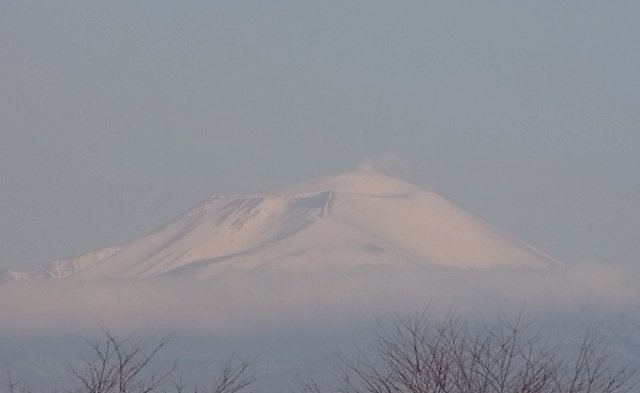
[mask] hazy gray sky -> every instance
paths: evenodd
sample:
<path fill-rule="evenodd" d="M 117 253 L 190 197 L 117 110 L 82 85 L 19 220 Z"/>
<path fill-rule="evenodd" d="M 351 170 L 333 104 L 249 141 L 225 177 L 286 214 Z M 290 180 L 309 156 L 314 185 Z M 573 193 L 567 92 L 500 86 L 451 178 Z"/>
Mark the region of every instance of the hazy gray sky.
<path fill-rule="evenodd" d="M 441 193 L 481 217 L 569 263 L 590 260 L 636 264 L 640 257 L 640 1 L 623 1 L 385 1 L 156 1 L 2 0 L 0 10 L 0 267 L 23 267 L 127 241 L 148 232 L 211 194 L 272 189 L 316 176 L 351 170 L 363 159 L 392 153 L 411 163 L 413 181 Z"/>

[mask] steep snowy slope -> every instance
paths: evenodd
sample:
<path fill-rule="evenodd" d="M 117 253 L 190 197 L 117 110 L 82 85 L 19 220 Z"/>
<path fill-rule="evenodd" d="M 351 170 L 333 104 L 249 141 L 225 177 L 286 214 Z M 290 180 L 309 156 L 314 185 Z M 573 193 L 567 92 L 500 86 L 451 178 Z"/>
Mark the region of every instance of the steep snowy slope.
<path fill-rule="evenodd" d="M 495 266 L 519 266 L 542 267 L 556 263 L 553 259 L 519 241 L 505 235 L 439 196 L 409 183 L 374 172 L 358 171 L 320 179 L 272 193 L 245 196 L 216 196 L 154 233 L 129 244 L 110 257 L 80 269 L 70 276 L 81 278 L 116 277 L 146 277 L 183 274 L 208 277 L 223 269 L 269 269 L 308 270 L 376 264 L 407 265 L 433 264 L 466 268 L 483 268 Z"/>

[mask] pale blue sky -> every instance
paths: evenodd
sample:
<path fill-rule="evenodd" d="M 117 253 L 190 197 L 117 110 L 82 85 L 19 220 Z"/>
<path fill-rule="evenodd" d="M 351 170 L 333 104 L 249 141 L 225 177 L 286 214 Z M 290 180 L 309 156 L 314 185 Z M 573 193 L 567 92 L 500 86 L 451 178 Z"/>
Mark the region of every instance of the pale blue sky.
<path fill-rule="evenodd" d="M 412 163 L 413 181 L 440 193 L 509 232 L 563 260 L 636 264 L 640 251 L 640 7 L 639 1 L 379 1 L 59 1 L 3 0 L 0 9 L 0 267 L 23 267 L 127 241 L 146 233 L 213 193 L 267 190 L 316 176 L 349 170 L 362 159 L 392 153 Z"/>

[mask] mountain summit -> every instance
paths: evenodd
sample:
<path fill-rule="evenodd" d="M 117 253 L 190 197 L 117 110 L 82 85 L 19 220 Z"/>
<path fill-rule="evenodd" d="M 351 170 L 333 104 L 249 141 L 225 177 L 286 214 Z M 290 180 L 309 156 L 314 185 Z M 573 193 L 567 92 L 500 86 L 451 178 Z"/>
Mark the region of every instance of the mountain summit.
<path fill-rule="evenodd" d="M 530 246 L 499 231 L 438 195 L 407 182 L 371 171 L 357 171 L 310 181 L 300 185 L 269 193 L 239 196 L 214 196 L 154 233 L 108 252 L 95 252 L 96 258 L 80 257 L 82 261 L 56 262 L 57 271 L 76 278 L 127 277 L 149 277 L 165 275 L 188 275 L 206 278 L 226 269 L 256 270 L 277 269 L 300 271 L 381 264 L 401 266 L 414 265 L 438 265 L 463 268 L 485 268 L 503 266 L 545 267 L 557 263 L 553 259 Z"/>

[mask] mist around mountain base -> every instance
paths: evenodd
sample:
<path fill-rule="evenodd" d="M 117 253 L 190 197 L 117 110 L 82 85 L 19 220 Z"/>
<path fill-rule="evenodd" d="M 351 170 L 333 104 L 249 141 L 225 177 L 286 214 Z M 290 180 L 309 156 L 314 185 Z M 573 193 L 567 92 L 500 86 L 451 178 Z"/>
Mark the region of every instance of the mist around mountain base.
<path fill-rule="evenodd" d="M 69 383 L 68 367 L 87 355 L 86 341 L 99 337 L 103 328 L 125 337 L 177 337 L 163 356 L 166 362 L 177 358 L 186 376 L 199 380 L 205 379 L 231 356 L 253 357 L 260 391 L 283 391 L 305 380 L 330 381 L 335 371 L 337 353 L 352 354 L 371 343 L 376 329 L 401 317 L 427 309 L 434 316 L 443 316 L 452 310 L 470 321 L 490 320 L 500 315 L 514 319 L 520 312 L 546 335 L 560 342 L 578 340 L 589 331 L 607 340 L 607 348 L 621 361 L 637 368 L 640 357 L 640 295 L 637 285 L 640 273 L 593 264 L 545 269 L 509 269 L 467 270 L 437 267 L 404 268 L 375 266 L 320 272 L 263 272 L 229 271 L 206 280 L 178 277 L 125 280 L 119 279 L 77 280 L 72 287 L 64 280 L 43 280 L 0 284 L 0 360 L 16 375 L 33 383 L 34 389 L 47 390 L 53 380 L 59 388 Z"/>

